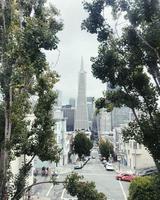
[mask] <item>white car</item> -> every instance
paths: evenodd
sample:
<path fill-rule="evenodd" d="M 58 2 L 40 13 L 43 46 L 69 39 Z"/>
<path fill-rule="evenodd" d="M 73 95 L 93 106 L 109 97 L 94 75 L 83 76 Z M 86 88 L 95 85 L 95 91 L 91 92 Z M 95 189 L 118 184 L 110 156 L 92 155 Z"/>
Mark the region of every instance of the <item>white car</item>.
<path fill-rule="evenodd" d="M 107 171 L 114 171 L 114 169 L 112 163 L 107 163 L 106 166 L 105 166 Z"/>
<path fill-rule="evenodd" d="M 108 161 L 104 160 L 101 162 L 105 165 L 107 162 Z"/>

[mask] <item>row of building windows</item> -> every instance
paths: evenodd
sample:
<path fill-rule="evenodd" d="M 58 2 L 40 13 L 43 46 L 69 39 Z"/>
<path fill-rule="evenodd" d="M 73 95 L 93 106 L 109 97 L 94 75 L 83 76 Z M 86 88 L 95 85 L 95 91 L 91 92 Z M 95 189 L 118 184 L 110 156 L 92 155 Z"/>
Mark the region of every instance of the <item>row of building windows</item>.
<path fill-rule="evenodd" d="M 142 149 L 142 145 L 134 141 L 129 141 L 129 143 L 127 143 L 127 147 L 128 146 L 133 149 Z"/>

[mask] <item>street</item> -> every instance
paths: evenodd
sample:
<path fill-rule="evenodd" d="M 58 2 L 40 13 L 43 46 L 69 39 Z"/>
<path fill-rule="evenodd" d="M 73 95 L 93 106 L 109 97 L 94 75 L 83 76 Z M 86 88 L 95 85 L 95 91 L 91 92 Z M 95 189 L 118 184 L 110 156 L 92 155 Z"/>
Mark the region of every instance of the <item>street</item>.
<path fill-rule="evenodd" d="M 91 155 L 95 157 L 95 159 L 91 159 L 83 168 L 84 169 L 75 170 L 75 172 L 80 173 L 78 174 L 83 175 L 85 180 L 91 181 L 95 182 L 97 190 L 100 192 L 102 192 L 106 195 L 108 200 L 127 200 L 128 191 L 129 183 L 116 180 L 115 178 L 116 172 L 114 171 L 106 171 L 104 167 L 100 161 L 98 155 L 98 150 L 94 149 L 91 154 Z M 70 195 L 69 197 L 64 189 L 62 184 L 54 186 L 51 184 L 42 184 L 44 185 L 35 186 L 33 191 L 34 195 L 37 195 L 42 198 L 43 196 L 47 199 L 54 200 L 69 199 Z M 59 176 L 58 181 L 60 180 L 64 180 L 67 174 L 64 174 Z M 48 178 L 44 177 L 39 177 L 41 178 L 37 181 L 44 181 Z"/>
<path fill-rule="evenodd" d="M 128 182 L 124 182 L 118 181 L 115 179 L 116 172 L 112 171 L 106 171 L 104 167 L 101 163 L 98 157 L 98 153 L 97 150 L 93 150 L 92 153 L 93 156 L 95 156 L 95 159 L 91 159 L 85 167 L 80 171 L 78 172 L 81 174 L 85 177 L 86 180 L 95 182 L 96 184 L 96 188 L 97 188 L 99 192 L 103 192 L 107 197 L 108 199 L 113 200 L 127 200 L 128 190 L 129 184 Z"/>

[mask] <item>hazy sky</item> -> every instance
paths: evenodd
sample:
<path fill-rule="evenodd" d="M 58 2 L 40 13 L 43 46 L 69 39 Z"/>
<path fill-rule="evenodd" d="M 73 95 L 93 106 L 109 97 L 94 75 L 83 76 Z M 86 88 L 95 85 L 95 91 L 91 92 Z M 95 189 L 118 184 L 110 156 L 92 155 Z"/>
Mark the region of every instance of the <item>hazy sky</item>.
<path fill-rule="evenodd" d="M 83 56 L 84 62 L 84 67 L 87 74 L 87 96 L 100 97 L 105 89 L 105 85 L 99 80 L 94 78 L 91 72 L 91 67 L 90 56 L 97 56 L 97 48 L 98 44 L 96 40 L 95 36 L 90 34 L 85 31 L 81 31 L 81 24 L 82 20 L 86 18 L 87 14 L 83 9 L 82 0 L 47 0 L 54 4 L 60 12 L 62 18 L 64 23 L 64 28 L 62 32 L 58 34 L 60 41 L 58 49 L 59 49 L 60 53 L 59 59 L 57 65 L 56 63 L 59 55 L 58 51 L 47 52 L 47 58 L 49 62 L 59 74 L 61 76 L 59 82 L 56 86 L 56 88 L 62 91 L 62 97 L 63 103 L 67 103 L 68 99 L 71 97 L 77 97 L 78 79 L 78 74 L 80 67 L 81 56 Z"/>

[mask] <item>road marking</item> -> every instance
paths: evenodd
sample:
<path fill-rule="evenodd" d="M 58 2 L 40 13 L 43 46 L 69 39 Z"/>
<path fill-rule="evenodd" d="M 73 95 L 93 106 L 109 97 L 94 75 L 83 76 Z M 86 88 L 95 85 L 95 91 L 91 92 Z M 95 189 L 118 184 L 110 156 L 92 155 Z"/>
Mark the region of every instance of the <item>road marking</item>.
<path fill-rule="evenodd" d="M 92 175 L 96 176 L 100 176 L 99 175 L 103 176 L 107 176 L 110 177 L 111 176 L 112 178 L 113 174 L 109 174 L 105 173 L 101 174 L 103 173 L 96 173 L 98 174 L 92 173 L 78 173 L 78 174 L 86 176 L 94 176 Z"/>
<path fill-rule="evenodd" d="M 53 187 L 53 186 L 52 184 L 48 191 L 46 195 L 47 197 L 51 191 Z"/>
<path fill-rule="evenodd" d="M 127 197 L 122 184 L 120 180 L 117 182 L 119 182 L 123 195 L 125 200 L 127 200 Z"/>
<path fill-rule="evenodd" d="M 77 200 L 77 198 L 76 197 L 72 197 L 66 198 L 65 199 L 64 194 L 66 190 L 64 189 L 63 189 L 61 197 L 61 200 Z"/>
<path fill-rule="evenodd" d="M 65 198 L 64 197 L 65 190 L 64 188 L 62 192 L 61 199 Z"/>

